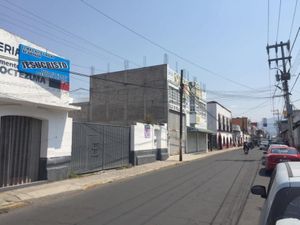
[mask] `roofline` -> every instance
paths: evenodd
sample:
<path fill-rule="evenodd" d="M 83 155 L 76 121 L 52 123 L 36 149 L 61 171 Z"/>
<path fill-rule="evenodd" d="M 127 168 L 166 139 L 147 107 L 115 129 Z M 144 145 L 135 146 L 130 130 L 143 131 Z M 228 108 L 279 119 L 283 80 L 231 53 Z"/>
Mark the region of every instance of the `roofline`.
<path fill-rule="evenodd" d="M 219 103 L 215 101 L 210 101 L 208 102 L 207 103 L 207 104 L 214 103 L 219 105 L 223 108 L 230 112 L 231 113 L 232 113 L 231 110 L 230 110 Z"/>
<path fill-rule="evenodd" d="M 166 66 L 168 69 L 168 64 L 157 64 L 159 65 L 155 65 L 144 67 L 140 67 L 131 69 L 117 70 L 119 71 L 108 72 L 104 73 L 96 74 L 90 76 L 91 78 L 104 75 L 108 75 L 109 73 L 109 75 L 113 74 L 127 71 L 127 72 L 131 71 L 142 70 L 146 68 L 157 67 L 162 67 Z"/>

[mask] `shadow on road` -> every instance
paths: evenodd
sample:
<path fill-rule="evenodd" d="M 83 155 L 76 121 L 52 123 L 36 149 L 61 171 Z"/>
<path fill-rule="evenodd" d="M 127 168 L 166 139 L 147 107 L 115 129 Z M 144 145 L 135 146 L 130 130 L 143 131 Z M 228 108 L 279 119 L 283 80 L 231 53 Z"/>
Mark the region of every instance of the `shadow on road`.
<path fill-rule="evenodd" d="M 259 161 L 261 160 L 247 159 L 221 159 L 219 160 L 215 160 L 218 161 L 225 161 L 240 162 L 252 162 Z"/>

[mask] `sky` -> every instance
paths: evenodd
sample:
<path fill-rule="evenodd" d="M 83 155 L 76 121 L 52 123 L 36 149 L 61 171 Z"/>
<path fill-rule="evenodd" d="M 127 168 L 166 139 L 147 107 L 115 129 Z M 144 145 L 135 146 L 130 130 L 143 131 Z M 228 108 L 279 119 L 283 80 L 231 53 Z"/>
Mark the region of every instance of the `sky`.
<path fill-rule="evenodd" d="M 293 26 L 292 24 L 295 7 L 297 0 L 212 0 L 208 1 L 200 0 L 146 0 L 53 0 L 49 1 L 27 0 L 0 0 L 0 27 L 51 51 L 71 61 L 71 70 L 90 75 L 93 67 L 96 74 L 111 71 L 124 70 L 124 61 L 128 60 L 130 68 L 134 68 L 155 65 L 164 63 L 164 54 L 168 54 L 168 63 L 172 69 L 186 70 L 190 80 L 195 79 L 206 86 L 208 100 L 214 100 L 231 110 L 234 117 L 247 116 L 253 121 L 260 122 L 263 117 L 269 118 L 273 117 L 273 110 L 283 111 L 284 104 L 283 97 L 270 98 L 274 95 L 282 95 L 281 89 L 275 88 L 275 70 L 269 70 L 266 45 L 282 41 L 294 40 L 300 24 L 300 4 L 297 3 Z M 291 94 L 291 100 L 297 110 L 300 106 L 300 81 L 295 82 L 300 71 L 300 36 L 296 41 L 292 53 L 292 77 L 289 82 L 290 88 L 295 84 Z M 71 75 L 71 94 L 77 98 L 81 99 L 88 95 L 89 82 L 87 78 Z M 146 40 L 140 37 L 145 37 L 153 43 Z"/>

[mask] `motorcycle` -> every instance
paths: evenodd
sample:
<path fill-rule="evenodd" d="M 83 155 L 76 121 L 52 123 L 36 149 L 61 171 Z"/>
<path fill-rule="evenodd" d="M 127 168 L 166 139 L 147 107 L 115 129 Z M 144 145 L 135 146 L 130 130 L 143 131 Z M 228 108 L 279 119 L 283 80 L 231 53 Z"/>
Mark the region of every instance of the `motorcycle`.
<path fill-rule="evenodd" d="M 245 154 L 247 155 L 249 151 L 249 147 L 248 143 L 245 142 L 243 147 L 244 153 Z"/>

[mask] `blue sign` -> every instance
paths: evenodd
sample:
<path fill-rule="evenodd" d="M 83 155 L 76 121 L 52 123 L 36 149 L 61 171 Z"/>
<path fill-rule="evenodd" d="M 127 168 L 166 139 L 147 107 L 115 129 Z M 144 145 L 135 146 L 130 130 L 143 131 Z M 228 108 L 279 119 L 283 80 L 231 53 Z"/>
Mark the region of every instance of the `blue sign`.
<path fill-rule="evenodd" d="M 19 47 L 19 61 L 18 70 L 25 73 L 33 74 L 53 79 L 65 82 L 65 83 L 69 83 L 70 61 L 39 50 L 20 44 Z"/>

